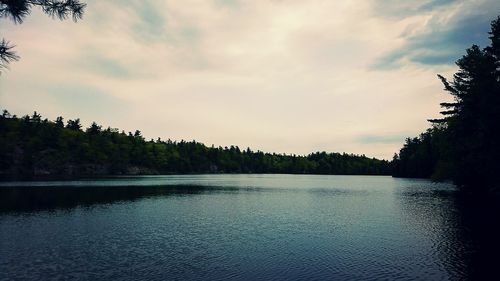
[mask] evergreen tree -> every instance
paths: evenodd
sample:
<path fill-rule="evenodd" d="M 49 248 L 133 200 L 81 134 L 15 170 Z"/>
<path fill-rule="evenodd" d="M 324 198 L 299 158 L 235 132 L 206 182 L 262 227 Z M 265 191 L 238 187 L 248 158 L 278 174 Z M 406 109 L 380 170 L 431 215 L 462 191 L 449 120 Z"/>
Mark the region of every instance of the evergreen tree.
<path fill-rule="evenodd" d="M 492 44 L 482 49 L 477 44 L 466 50 L 466 54 L 457 61 L 458 70 L 450 81 L 442 76 L 438 75 L 444 86 L 445 91 L 452 95 L 454 102 L 440 104 L 444 108 L 441 119 L 432 119 L 433 128 L 419 138 L 409 139 L 393 161 L 394 168 L 393 175 L 398 176 L 433 177 L 437 179 L 451 179 L 458 185 L 467 189 L 482 190 L 500 190 L 496 174 L 500 169 L 500 125 L 500 16 L 491 23 L 490 39 Z"/>
<path fill-rule="evenodd" d="M 456 164 L 454 178 L 455 182 L 462 186 L 472 188 L 491 188 L 497 186 L 495 177 L 500 168 L 498 160 L 500 156 L 499 149 L 500 93 L 499 57 L 500 51 L 500 17 L 492 22 L 490 35 L 491 45 L 483 49 L 473 45 L 462 58 L 457 61 L 459 70 L 454 76 L 451 82 L 439 75 L 445 87 L 445 90 L 454 97 L 455 103 L 441 103 L 446 110 L 441 113 L 445 116 L 441 121 L 446 123 L 450 137 L 451 147 L 453 148 L 452 161 Z"/>
<path fill-rule="evenodd" d="M 237 146 L 224 147 L 206 146 L 195 141 L 162 141 L 161 139 L 146 141 L 139 130 L 129 134 L 110 128 L 103 130 L 101 126 L 94 122 L 85 131 L 81 130 L 80 119 L 68 120 L 66 128 L 63 124 L 63 118 L 59 117 L 53 122 L 43 118 L 37 113 L 21 118 L 13 117 L 5 110 L 0 117 L 0 177 L 17 177 L 22 179 L 38 175 L 36 171 L 43 171 L 44 175 L 59 176 L 83 176 L 121 174 L 148 174 L 197 173 L 281 173 L 362 174 L 373 175 L 390 174 L 390 165 L 388 161 L 368 158 L 363 155 L 359 155 L 319 152 L 304 156 L 257 152 L 248 149 L 242 150 Z"/>
<path fill-rule="evenodd" d="M 73 130 L 79 131 L 81 128 L 80 119 L 78 118 L 74 120 L 68 120 L 67 123 L 66 128 Z"/>

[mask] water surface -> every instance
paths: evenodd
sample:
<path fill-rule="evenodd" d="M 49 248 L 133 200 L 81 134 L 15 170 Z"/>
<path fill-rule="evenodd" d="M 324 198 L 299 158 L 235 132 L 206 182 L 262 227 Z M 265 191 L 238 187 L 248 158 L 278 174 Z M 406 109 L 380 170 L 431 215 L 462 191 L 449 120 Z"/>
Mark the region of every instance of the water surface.
<path fill-rule="evenodd" d="M 142 176 L 73 181 L 27 182 L 0 182 L 0 279 L 40 280 L 45 279 L 124 280 L 381 280 L 455 280 L 476 279 L 495 273 L 498 250 L 498 209 L 492 202 L 472 200 L 448 184 L 435 184 L 428 181 L 375 176 L 254 175 L 190 175 L 186 176 Z"/>

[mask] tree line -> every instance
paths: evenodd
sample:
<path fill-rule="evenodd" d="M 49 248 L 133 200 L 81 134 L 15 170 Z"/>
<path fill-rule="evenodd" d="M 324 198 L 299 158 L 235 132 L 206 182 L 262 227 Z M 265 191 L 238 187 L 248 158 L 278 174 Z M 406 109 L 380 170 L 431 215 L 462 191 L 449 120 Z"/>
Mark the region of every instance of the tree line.
<path fill-rule="evenodd" d="M 46 176 L 84 176 L 107 175 L 209 173 L 281 173 L 304 174 L 391 175 L 391 162 L 367 157 L 363 155 L 317 152 L 305 156 L 268 153 L 246 149 L 241 149 L 237 146 L 223 147 L 208 146 L 195 141 L 178 141 L 156 139 L 146 140 L 139 130 L 127 133 L 114 128 L 104 128 L 94 122 L 87 128 L 82 128 L 79 118 L 65 121 L 61 116 L 53 121 L 46 119 L 36 112 L 30 116 L 16 117 L 5 110 L 0 118 L 0 176 L 11 178 L 26 178 Z"/>
<path fill-rule="evenodd" d="M 393 176 L 432 178 L 436 180 L 451 180 L 459 186 L 469 190 L 494 191 L 500 191 L 500 185 L 496 175 L 500 170 L 500 20 L 500 16 L 491 23 L 491 30 L 489 34 L 490 44 L 484 48 L 474 45 L 466 50 L 466 54 L 456 62 L 459 69 L 450 81 L 442 76 L 438 75 L 444 86 L 444 90 L 453 97 L 453 102 L 445 102 L 440 104 L 443 109 L 442 118 L 429 120 L 432 124 L 431 128 L 416 138 L 408 138 L 399 153 L 395 155 L 393 161 L 394 169 Z"/>

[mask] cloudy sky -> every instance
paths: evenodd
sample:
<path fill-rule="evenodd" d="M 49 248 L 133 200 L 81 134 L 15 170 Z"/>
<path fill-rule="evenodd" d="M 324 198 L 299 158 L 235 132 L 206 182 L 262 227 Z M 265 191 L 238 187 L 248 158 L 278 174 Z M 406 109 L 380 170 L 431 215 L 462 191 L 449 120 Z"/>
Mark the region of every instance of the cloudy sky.
<path fill-rule="evenodd" d="M 456 69 L 454 63 L 473 42 L 485 47 L 490 22 L 500 14 L 500 1 L 496 0 L 357 0 L 313 1 L 291 0 L 195 0 L 170 1 L 124 0 L 120 1 L 84 0 L 88 5 L 83 20 L 76 23 L 51 19 L 37 10 L 21 25 L 15 25 L 6 19 L 0 19 L 0 35 L 13 43 L 22 59 L 0 76 L 0 107 L 19 115 L 31 113 L 35 110 L 52 120 L 61 115 L 69 119 L 80 117 L 85 126 L 93 122 L 130 131 L 140 129 L 147 138 L 198 140 L 208 145 L 235 145 L 272 152 L 304 154 L 314 151 L 348 152 L 389 159 L 400 148 L 406 136 L 415 136 L 429 126 L 427 119 L 439 116 L 439 103 L 448 98 L 435 74 L 451 76 Z"/>

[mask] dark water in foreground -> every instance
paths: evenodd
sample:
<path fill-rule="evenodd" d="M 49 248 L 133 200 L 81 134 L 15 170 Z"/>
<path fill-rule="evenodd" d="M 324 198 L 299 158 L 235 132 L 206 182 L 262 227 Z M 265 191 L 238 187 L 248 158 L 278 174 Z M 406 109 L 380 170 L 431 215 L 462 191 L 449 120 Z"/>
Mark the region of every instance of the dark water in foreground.
<path fill-rule="evenodd" d="M 500 220 L 497 204 L 484 199 L 472 199 L 446 184 L 433 184 L 428 181 L 362 176 L 236 175 L 193 175 L 187 176 L 155 176 L 68 182 L 0 183 L 0 280 L 45 280 L 49 279 L 94 280 L 396 280 L 475 280 L 498 276 L 500 231 L 496 229 Z"/>

